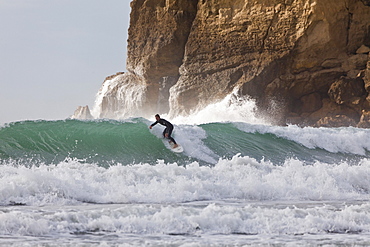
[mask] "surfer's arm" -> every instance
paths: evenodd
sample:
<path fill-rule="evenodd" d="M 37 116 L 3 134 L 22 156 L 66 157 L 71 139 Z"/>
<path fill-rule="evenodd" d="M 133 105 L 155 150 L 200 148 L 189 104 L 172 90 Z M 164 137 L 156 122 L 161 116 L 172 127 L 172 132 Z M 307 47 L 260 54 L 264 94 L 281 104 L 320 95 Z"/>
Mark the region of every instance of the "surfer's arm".
<path fill-rule="evenodd" d="M 152 127 L 156 125 L 158 122 L 157 120 L 156 122 L 150 125 L 149 128 L 152 129 Z"/>

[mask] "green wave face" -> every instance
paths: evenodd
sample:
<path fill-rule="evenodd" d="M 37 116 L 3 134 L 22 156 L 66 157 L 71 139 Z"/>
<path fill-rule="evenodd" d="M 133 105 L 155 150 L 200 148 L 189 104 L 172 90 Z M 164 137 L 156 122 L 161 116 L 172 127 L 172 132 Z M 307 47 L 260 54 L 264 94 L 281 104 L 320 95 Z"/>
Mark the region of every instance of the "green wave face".
<path fill-rule="evenodd" d="M 106 165 L 112 162 L 119 162 L 123 164 L 127 164 L 143 162 L 149 162 L 156 158 L 165 157 L 175 159 L 177 156 L 169 150 L 164 148 L 162 141 L 154 135 L 149 132 L 147 125 L 143 121 L 137 120 L 130 122 L 108 121 L 89 121 L 68 120 L 64 121 L 27 121 L 14 123 L 0 129 L 0 159 L 28 160 L 32 163 L 36 161 L 39 163 L 58 163 L 66 159 L 77 159 L 85 161 L 89 163 L 97 163 Z"/>
<path fill-rule="evenodd" d="M 184 152 L 179 154 L 173 152 L 166 148 L 161 137 L 164 126 L 157 125 L 150 131 L 148 127 L 151 122 L 145 119 L 139 118 L 124 121 L 106 120 L 83 121 L 77 120 L 42 121 L 28 121 L 12 123 L 0 128 L 0 160 L 14 160 L 30 166 L 41 164 L 56 164 L 67 159 L 76 159 L 81 162 L 92 163 L 105 167 L 119 163 L 125 165 L 145 163 L 154 164 L 159 160 L 180 165 L 185 165 L 197 160 L 201 165 L 215 165 L 220 158 L 230 159 L 238 154 L 251 157 L 259 160 L 268 160 L 275 164 L 281 164 L 288 159 L 297 159 L 312 163 L 316 161 L 321 161 L 332 163 L 342 160 L 356 160 L 369 156 L 369 149 L 367 141 L 370 136 L 370 131 L 355 129 L 302 129 L 291 127 L 260 126 L 240 123 L 213 123 L 198 125 L 176 125 L 172 136 L 184 147 Z M 363 141 L 359 143 L 357 135 L 361 135 Z"/>

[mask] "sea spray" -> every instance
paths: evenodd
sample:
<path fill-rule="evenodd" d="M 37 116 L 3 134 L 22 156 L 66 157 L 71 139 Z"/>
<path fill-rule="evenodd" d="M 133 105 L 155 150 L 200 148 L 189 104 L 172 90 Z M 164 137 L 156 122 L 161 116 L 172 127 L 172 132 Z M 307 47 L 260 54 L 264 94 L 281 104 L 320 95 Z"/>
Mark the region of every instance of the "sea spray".
<path fill-rule="evenodd" d="M 266 120 L 256 117 L 256 104 L 254 100 L 248 97 L 244 96 L 243 97 L 239 96 L 235 93 L 231 93 L 222 100 L 208 105 L 204 108 L 196 110 L 188 116 L 174 116 L 173 122 L 180 124 L 201 124 L 215 122 L 242 122 L 254 124 L 266 124 Z"/>
<path fill-rule="evenodd" d="M 145 102 L 146 92 L 146 86 L 139 82 L 132 83 L 127 79 L 126 74 L 120 74 L 110 79 L 106 80 L 103 84 L 96 97 L 95 101 L 95 105 L 91 113 L 97 118 L 101 118 L 124 119 L 130 117 L 135 117 L 142 116 L 143 108 L 143 103 Z"/>
<path fill-rule="evenodd" d="M 135 76 L 130 73 L 130 75 L 122 74 L 117 75 L 112 78 L 106 80 L 103 84 L 96 97 L 95 104 L 92 113 L 95 118 L 125 119 L 131 117 L 149 117 L 157 113 L 152 110 L 158 107 L 152 106 L 159 102 L 151 102 L 149 108 L 146 104 L 146 94 L 147 86 L 139 82 L 131 82 L 130 77 Z M 264 124 L 268 123 L 268 118 L 262 118 L 258 116 L 256 104 L 254 100 L 247 96 L 240 96 L 236 91 L 231 93 L 221 100 L 200 108 L 192 110 L 191 114 L 183 115 L 173 115 L 171 112 L 177 112 L 170 103 L 170 113 L 168 114 L 163 113 L 162 115 L 175 123 L 184 124 L 197 124 L 215 122 L 242 122 L 258 124 Z"/>

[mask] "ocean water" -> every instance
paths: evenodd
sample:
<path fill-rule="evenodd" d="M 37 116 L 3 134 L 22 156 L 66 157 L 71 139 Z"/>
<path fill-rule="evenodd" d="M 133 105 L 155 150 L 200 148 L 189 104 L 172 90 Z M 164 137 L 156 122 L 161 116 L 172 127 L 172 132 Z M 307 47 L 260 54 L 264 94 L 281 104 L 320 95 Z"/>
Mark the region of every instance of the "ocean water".
<path fill-rule="evenodd" d="M 199 122 L 189 118 L 172 119 L 175 124 L 174 137 L 184 148 L 184 153 L 177 154 L 166 148 L 161 137 L 163 127 L 158 125 L 149 131 L 148 126 L 155 119 L 133 118 L 122 120 L 91 120 L 25 121 L 6 124 L 0 127 L 0 246 L 370 246 L 370 130 L 354 128 L 302 128 L 295 126 L 275 126 L 255 122 L 207 120 L 198 118 Z M 226 120 L 234 119 L 227 115 Z"/>

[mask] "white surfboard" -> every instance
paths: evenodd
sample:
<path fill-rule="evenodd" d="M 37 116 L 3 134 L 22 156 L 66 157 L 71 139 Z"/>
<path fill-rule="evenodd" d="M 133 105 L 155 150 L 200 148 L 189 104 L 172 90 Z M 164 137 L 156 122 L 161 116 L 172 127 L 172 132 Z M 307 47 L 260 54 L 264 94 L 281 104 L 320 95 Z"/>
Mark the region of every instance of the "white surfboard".
<path fill-rule="evenodd" d="M 173 148 L 174 144 L 173 142 L 166 140 L 168 139 L 163 139 L 163 141 L 166 147 L 172 151 L 178 153 L 180 153 L 184 151 L 182 146 L 181 145 L 177 143 L 179 145 L 175 148 Z"/>

